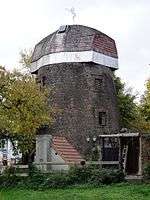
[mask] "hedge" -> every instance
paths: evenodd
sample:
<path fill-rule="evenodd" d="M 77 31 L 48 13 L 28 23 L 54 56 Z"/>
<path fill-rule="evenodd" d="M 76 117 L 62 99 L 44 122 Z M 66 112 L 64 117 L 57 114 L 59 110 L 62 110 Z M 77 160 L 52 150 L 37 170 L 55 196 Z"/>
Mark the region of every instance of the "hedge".
<path fill-rule="evenodd" d="M 71 168 L 68 172 L 54 172 L 54 171 L 50 173 L 42 173 L 34 167 L 33 166 L 30 170 L 29 176 L 25 177 L 17 176 L 13 173 L 11 175 L 11 171 L 7 170 L 4 174 L 0 176 L 0 187 L 19 187 L 35 189 L 59 188 L 61 188 L 68 187 L 72 185 L 83 184 L 87 184 L 97 186 L 104 184 L 108 184 L 122 182 L 124 179 L 124 175 L 122 171 L 113 169 L 102 169 L 95 167 L 91 166 L 89 167 L 83 166 L 85 167 L 75 167 Z"/>

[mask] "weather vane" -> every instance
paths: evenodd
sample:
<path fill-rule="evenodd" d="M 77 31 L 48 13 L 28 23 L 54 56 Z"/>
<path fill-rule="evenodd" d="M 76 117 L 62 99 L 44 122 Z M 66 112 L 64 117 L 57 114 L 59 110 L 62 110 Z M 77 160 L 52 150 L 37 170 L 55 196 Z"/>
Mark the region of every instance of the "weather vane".
<path fill-rule="evenodd" d="M 77 16 L 77 15 L 75 11 L 75 8 L 73 7 L 69 9 L 70 8 L 66 8 L 66 9 L 70 14 L 71 12 L 73 23 L 74 25 L 75 21 L 75 20 Z"/>

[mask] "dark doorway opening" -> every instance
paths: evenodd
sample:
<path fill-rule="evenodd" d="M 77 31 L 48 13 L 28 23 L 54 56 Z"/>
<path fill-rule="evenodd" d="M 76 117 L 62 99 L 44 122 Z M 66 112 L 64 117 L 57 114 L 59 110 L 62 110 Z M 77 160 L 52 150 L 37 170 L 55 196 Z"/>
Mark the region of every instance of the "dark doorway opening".
<path fill-rule="evenodd" d="M 103 141 L 102 156 L 102 160 L 105 161 L 118 161 L 119 159 L 119 151 L 118 142 L 117 138 L 104 138 Z"/>
<path fill-rule="evenodd" d="M 126 174 L 130 175 L 134 175 L 138 173 L 139 167 L 139 150 L 140 146 L 139 141 L 139 137 L 125 137 L 127 138 L 122 138 L 121 143 L 123 149 L 124 144 L 125 145 L 129 146 L 128 147 L 127 158 L 125 170 Z"/>

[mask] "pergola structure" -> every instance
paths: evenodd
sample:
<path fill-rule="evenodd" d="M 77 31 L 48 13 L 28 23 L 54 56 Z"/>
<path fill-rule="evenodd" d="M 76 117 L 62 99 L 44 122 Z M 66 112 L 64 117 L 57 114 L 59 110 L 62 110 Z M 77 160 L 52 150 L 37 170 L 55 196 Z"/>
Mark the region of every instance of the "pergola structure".
<path fill-rule="evenodd" d="M 150 134 L 130 133 L 119 133 L 117 134 L 103 135 L 99 135 L 99 140 L 101 148 L 101 161 L 100 161 L 102 165 L 108 165 L 108 166 L 113 165 L 117 165 L 120 167 L 119 168 L 123 169 L 124 173 L 128 175 L 142 175 L 144 167 L 149 163 L 150 165 Z"/>

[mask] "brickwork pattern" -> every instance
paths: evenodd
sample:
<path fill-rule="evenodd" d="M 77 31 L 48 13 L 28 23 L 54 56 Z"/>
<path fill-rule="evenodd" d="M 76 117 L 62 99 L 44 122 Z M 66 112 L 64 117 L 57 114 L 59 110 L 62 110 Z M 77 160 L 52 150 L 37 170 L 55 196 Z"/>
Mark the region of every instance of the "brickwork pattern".
<path fill-rule="evenodd" d="M 116 93 L 113 78 L 113 73 L 111 68 L 90 62 L 78 62 L 74 63 L 67 63 L 53 64 L 41 67 L 37 72 L 36 70 L 38 82 L 42 82 L 43 79 L 45 84 L 54 89 L 53 96 L 49 99 L 49 103 L 61 110 L 57 115 L 56 120 L 52 128 L 51 134 L 55 136 L 65 136 L 67 140 L 71 142 L 81 153 L 85 154 L 88 150 L 88 144 L 86 140 L 86 137 L 98 136 L 100 134 L 113 134 L 119 132 L 119 115 L 117 105 Z M 37 60 L 46 55 L 59 52 L 70 52 L 95 51 L 114 58 L 118 58 L 115 42 L 113 39 L 101 32 L 86 26 L 76 25 L 72 25 L 67 27 L 66 31 L 62 33 L 54 32 L 45 38 L 36 45 L 32 58 L 32 62 Z M 106 113 L 106 120 L 99 120 L 100 112 Z M 105 125 L 100 124 L 99 121 L 106 121 Z"/>
<path fill-rule="evenodd" d="M 42 76 L 46 77 L 46 84 L 54 88 L 54 93 L 52 99 L 50 103 L 54 106 L 61 110 L 57 117 L 56 121 L 52 128 L 52 135 L 60 135 L 65 137 L 70 140 L 74 143 L 75 147 L 84 152 L 86 149 L 87 144 L 86 137 L 94 135 L 116 133 L 119 129 L 119 116 L 117 106 L 116 97 L 116 93 L 113 80 L 113 74 L 110 68 L 105 67 L 97 65 L 93 63 L 68 63 L 66 64 L 57 64 L 44 67 L 40 68 L 38 72 L 38 76 L 39 81 L 42 80 Z M 107 117 L 106 122 L 106 126 L 100 126 L 99 123 L 99 117 L 98 119 L 99 112 L 106 112 Z M 102 79 L 102 85 L 98 91 L 95 85 L 95 79 L 99 78 Z"/>

